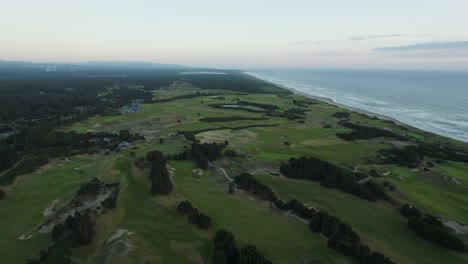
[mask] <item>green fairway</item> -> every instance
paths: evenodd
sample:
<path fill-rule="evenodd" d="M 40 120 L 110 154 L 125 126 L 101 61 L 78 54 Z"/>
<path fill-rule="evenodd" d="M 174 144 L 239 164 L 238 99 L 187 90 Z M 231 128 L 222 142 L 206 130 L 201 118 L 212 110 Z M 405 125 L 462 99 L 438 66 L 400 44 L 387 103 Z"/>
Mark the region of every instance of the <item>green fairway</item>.
<path fill-rule="evenodd" d="M 374 203 L 334 190 L 324 188 L 317 183 L 300 180 L 294 180 L 264 175 L 259 175 L 255 178 L 268 185 L 283 199 L 298 199 L 307 205 L 311 205 L 318 210 L 323 210 L 337 217 L 346 223 L 351 225 L 363 239 L 366 244 L 370 245 L 373 250 L 377 250 L 389 256 L 398 263 L 462 263 L 468 261 L 468 257 L 464 254 L 456 253 L 448 251 L 435 245 L 430 244 L 422 240 L 406 227 L 406 221 L 397 211 L 388 204 L 379 202 Z"/>
<path fill-rule="evenodd" d="M 391 172 L 390 181 L 400 188 L 410 203 L 424 210 L 443 217 L 447 217 L 465 224 L 468 223 L 468 201 L 467 188 L 447 180 L 440 179 L 440 178 L 424 176 L 421 172 L 411 172 L 408 168 L 394 167 Z"/>
<path fill-rule="evenodd" d="M 301 261 L 319 261 L 325 263 L 350 263 L 347 258 L 337 255 L 331 250 L 326 247 L 326 239 L 308 230 L 307 225 L 295 219 L 287 217 L 273 209 L 263 201 L 242 193 L 231 195 L 226 192 L 226 186 L 219 186 L 214 178 L 208 173 L 196 178 L 191 171 L 194 167 L 191 163 L 183 162 L 170 162 L 177 169 L 175 183 L 180 193 L 212 218 L 214 223 L 211 229 L 225 228 L 233 233 L 241 244 L 254 244 L 269 258 L 276 263 L 297 263 Z"/>
<path fill-rule="evenodd" d="M 90 156 L 81 156 L 63 160 L 57 160 L 33 173 L 19 177 L 11 187 L 11 194 L 4 200 L 0 201 L 0 227 L 2 230 L 2 239 L 0 239 L 0 255 L 3 263 L 25 263 L 28 258 L 32 258 L 50 243 L 50 234 L 39 234 L 36 229 L 46 222 L 48 218 L 43 216 L 43 212 L 54 200 L 59 199 L 59 206 L 66 204 L 81 184 L 89 180 L 93 177 L 100 177 L 104 172 L 108 174 L 112 173 L 111 168 L 112 161 L 110 157 L 101 157 L 97 159 Z M 28 235 L 31 234 L 34 236 L 30 239 L 22 240 L 17 239 L 22 235 Z"/>

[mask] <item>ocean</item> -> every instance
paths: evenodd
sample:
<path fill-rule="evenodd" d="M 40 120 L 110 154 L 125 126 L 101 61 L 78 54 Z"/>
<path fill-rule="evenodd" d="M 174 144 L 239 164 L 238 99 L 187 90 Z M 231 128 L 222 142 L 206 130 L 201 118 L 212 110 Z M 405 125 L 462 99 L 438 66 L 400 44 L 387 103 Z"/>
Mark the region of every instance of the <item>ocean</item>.
<path fill-rule="evenodd" d="M 300 92 L 314 96 L 327 98 L 338 104 L 387 116 L 420 129 L 463 141 L 468 143 L 468 71 L 436 71 L 396 70 L 334 70 L 300 69 L 274 70 L 258 70 L 245 72 L 251 75 L 264 80 L 291 88 Z"/>

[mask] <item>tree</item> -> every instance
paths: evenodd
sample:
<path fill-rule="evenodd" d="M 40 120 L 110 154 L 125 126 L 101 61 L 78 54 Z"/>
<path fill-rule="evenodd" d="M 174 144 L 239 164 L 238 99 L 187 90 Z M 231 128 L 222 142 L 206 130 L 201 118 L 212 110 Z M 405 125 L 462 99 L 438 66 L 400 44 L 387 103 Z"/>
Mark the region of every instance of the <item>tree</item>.
<path fill-rule="evenodd" d="M 272 262 L 266 259 L 258 250 L 254 245 L 246 245 L 241 249 L 238 263 L 241 264 L 271 264 Z"/>
<path fill-rule="evenodd" d="M 177 209 L 180 213 L 184 214 L 188 214 L 191 213 L 194 208 L 191 203 L 187 200 L 183 201 L 182 201 L 177 205 Z"/>
<path fill-rule="evenodd" d="M 160 138 L 159 141 L 160 144 L 164 144 L 164 138 Z"/>
<path fill-rule="evenodd" d="M 420 211 L 416 208 L 411 206 L 412 205 L 406 204 L 400 209 L 400 212 L 403 216 L 407 218 L 414 217 L 420 217 L 421 215 Z"/>
<path fill-rule="evenodd" d="M 214 240 L 214 253 L 212 257 L 212 263 L 219 263 L 215 261 L 219 258 L 224 259 L 226 264 L 236 264 L 238 260 L 239 256 L 239 251 L 236 245 L 235 239 L 234 235 L 230 233 L 223 229 L 219 229 L 216 233 Z M 224 258 L 220 256 L 224 254 Z"/>
<path fill-rule="evenodd" d="M 230 194 L 234 194 L 235 192 L 235 184 L 234 182 L 230 182 L 228 188 L 228 193 Z"/>
<path fill-rule="evenodd" d="M 119 133 L 119 140 L 122 141 L 130 141 L 132 140 L 132 136 L 130 132 L 127 130 L 120 130 Z"/>
<path fill-rule="evenodd" d="M 6 197 L 6 193 L 1 189 L 0 190 L 0 200 L 4 199 Z"/>

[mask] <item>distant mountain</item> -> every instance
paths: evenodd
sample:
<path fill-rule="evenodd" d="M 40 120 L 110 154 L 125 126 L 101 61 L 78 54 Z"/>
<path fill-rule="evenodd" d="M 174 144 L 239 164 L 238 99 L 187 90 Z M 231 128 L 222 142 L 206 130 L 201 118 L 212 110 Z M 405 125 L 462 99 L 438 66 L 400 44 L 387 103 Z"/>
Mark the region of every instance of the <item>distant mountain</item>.
<path fill-rule="evenodd" d="M 166 64 L 149 62 L 133 61 L 114 61 L 116 62 L 110 61 L 89 61 L 91 62 L 77 63 L 72 63 L 68 65 L 80 65 L 84 66 L 103 67 L 113 67 L 124 68 L 143 69 L 147 68 L 152 69 L 170 69 L 189 68 L 186 66 L 174 64 Z"/>
<path fill-rule="evenodd" d="M 131 61 L 106 62 L 94 61 L 78 63 L 64 63 L 42 62 L 38 63 L 34 62 L 20 61 L 10 61 L 0 60 L 0 71 L 7 72 L 17 71 L 30 72 L 38 71 L 49 72 L 63 72 L 86 71 L 93 71 L 132 70 L 144 70 L 167 69 L 184 69 L 189 68 L 188 66 L 147 62 Z"/>

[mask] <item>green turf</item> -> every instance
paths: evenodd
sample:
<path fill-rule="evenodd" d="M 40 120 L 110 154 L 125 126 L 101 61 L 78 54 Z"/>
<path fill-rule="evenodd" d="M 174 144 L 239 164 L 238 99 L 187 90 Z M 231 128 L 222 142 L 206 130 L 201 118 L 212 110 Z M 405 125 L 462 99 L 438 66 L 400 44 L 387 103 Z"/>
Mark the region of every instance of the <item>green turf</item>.
<path fill-rule="evenodd" d="M 395 167 L 391 170 L 392 174 L 389 176 L 389 180 L 397 186 L 404 194 L 407 198 L 408 202 L 421 209 L 436 215 L 447 217 L 465 224 L 468 223 L 468 201 L 467 188 L 454 183 L 450 181 L 441 179 L 437 177 L 424 176 L 423 172 L 412 172 L 407 168 L 399 167 Z"/>
<path fill-rule="evenodd" d="M 196 178 L 192 172 L 193 164 L 185 162 L 170 162 L 176 169 L 175 184 L 180 193 L 213 219 L 214 224 L 211 229 L 225 228 L 233 233 L 240 244 L 254 244 L 269 258 L 276 263 L 297 263 L 301 261 L 320 261 L 326 263 L 348 263 L 349 259 L 343 256 L 338 255 L 326 247 L 326 240 L 320 236 L 308 230 L 307 225 L 294 219 L 286 217 L 269 206 L 264 201 L 239 193 L 232 195 L 226 192 L 226 186 L 219 187 L 215 179 L 208 174 Z"/>
<path fill-rule="evenodd" d="M 387 203 L 373 203 L 341 192 L 337 190 L 329 189 L 324 188 L 317 183 L 306 181 L 288 179 L 266 175 L 257 175 L 256 178 L 270 186 L 282 199 L 297 199 L 301 201 L 305 204 L 311 205 L 318 210 L 322 210 L 335 216 L 351 226 L 373 250 L 377 250 L 389 256 L 397 263 L 462 263 L 468 261 L 468 257 L 464 254 L 456 253 L 448 251 L 435 245 L 430 244 L 422 240 L 410 231 L 406 226 L 405 219 L 399 215 L 397 211 Z"/>
<path fill-rule="evenodd" d="M 59 199 L 60 204 L 65 204 L 71 197 L 81 184 L 89 180 L 93 177 L 98 176 L 109 168 L 110 157 L 103 157 L 96 159 L 90 156 L 71 157 L 70 161 L 57 161 L 49 165 L 51 169 L 43 168 L 36 172 L 26 175 L 17 178 L 10 193 L 5 200 L 0 201 L 0 226 L 1 230 L 0 249 L 1 263 L 24 263 L 29 258 L 36 256 L 40 250 L 46 247 L 50 241 L 50 234 L 40 234 L 35 230 L 46 222 L 47 218 L 42 215 L 44 209 L 48 207 L 55 199 Z M 31 239 L 25 240 L 18 240 L 19 235 L 26 235 L 33 231 L 34 235 Z"/>

